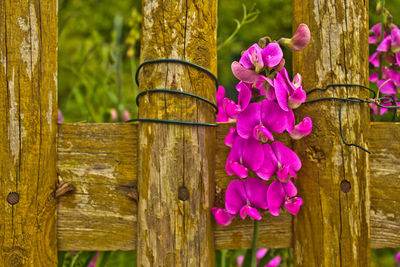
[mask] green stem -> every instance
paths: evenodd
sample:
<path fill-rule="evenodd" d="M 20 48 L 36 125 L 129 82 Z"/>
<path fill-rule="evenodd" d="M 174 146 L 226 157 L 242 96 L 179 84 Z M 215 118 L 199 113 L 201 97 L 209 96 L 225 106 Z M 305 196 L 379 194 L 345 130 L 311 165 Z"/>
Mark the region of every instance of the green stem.
<path fill-rule="evenodd" d="M 226 255 L 228 251 L 229 250 L 224 249 L 222 250 L 221 251 L 221 264 L 220 266 L 222 267 L 226 267 Z"/>
<path fill-rule="evenodd" d="M 254 220 L 254 224 L 253 239 L 252 249 L 251 258 L 251 267 L 257 267 L 257 261 L 256 263 L 257 258 L 256 257 L 257 253 L 257 249 L 258 235 L 259 222 L 258 220 Z"/>

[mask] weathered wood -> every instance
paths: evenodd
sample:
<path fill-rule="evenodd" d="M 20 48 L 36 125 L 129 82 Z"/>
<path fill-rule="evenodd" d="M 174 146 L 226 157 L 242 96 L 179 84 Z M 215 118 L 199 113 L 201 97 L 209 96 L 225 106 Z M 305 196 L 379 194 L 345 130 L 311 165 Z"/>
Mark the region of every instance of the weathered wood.
<path fill-rule="evenodd" d="M 139 201 L 138 205 L 137 266 L 211 266 L 214 262 L 214 252 L 213 229 L 210 210 L 213 203 L 215 158 L 215 127 L 210 127 L 142 122 L 138 128 L 138 183 Z M 164 58 L 182 59 L 203 66 L 215 74 L 217 70 L 216 36 L 217 32 L 217 1 L 209 0 L 204 1 L 192 0 L 179 2 L 167 0 L 143 0 L 143 15 L 141 49 L 141 61 Z M 215 102 L 215 81 L 206 73 L 182 64 L 172 63 L 160 63 L 144 66 L 140 76 L 140 90 L 164 88 L 192 93 Z M 186 96 L 164 93 L 153 93 L 140 99 L 138 118 L 146 118 L 211 123 L 215 122 L 215 111 L 210 105 Z M 189 192 L 189 199 L 185 201 L 178 199 L 178 190 L 184 186 Z"/>
<path fill-rule="evenodd" d="M 369 266 L 370 252 L 369 211 L 369 179 L 368 154 L 358 148 L 345 146 L 340 138 L 338 118 L 339 102 L 326 101 L 301 106 L 296 114 L 302 117 L 307 116 L 312 118 L 314 127 L 312 134 L 304 141 L 296 142 L 294 147 L 302 160 L 303 167 L 299 174 L 298 189 L 301 196 L 304 200 L 304 205 L 294 220 L 294 257 L 296 266 Z M 352 83 L 368 85 L 368 1 L 347 1 L 293 0 L 293 26 L 295 30 L 300 23 L 306 23 L 311 29 L 311 44 L 301 52 L 293 54 L 294 71 L 303 74 L 303 87 L 307 90 L 316 87 L 322 87 L 334 83 Z M 369 126 L 369 105 L 351 104 L 343 104 L 342 113 L 342 123 L 345 138 L 350 142 L 354 142 L 365 147 Z M 319 92 L 309 95 L 309 100 L 325 96 L 369 98 L 369 91 L 355 88 L 336 87 L 326 92 Z M 340 189 L 343 181 L 350 182 L 351 190 L 346 193 Z"/>
<path fill-rule="evenodd" d="M 54 192 L 56 181 L 57 87 L 57 1 L 53 0 L 45 1 L 23 1 L 19 0 L 7 1 L 0 1 L 0 112 L 1 116 L 0 125 L 0 194 L 1 198 L 0 209 L 0 266 L 57 266 L 56 226 L 56 202 L 54 198 Z M 16 192 L 19 196 L 14 199 L 14 205 L 9 204 L 6 199 L 10 192 Z"/>
<path fill-rule="evenodd" d="M 136 203 L 126 196 L 131 186 L 136 185 L 137 124 L 60 124 L 58 142 L 58 170 L 64 181 L 74 184 L 77 191 L 59 198 L 57 227 L 59 250 L 136 250 Z M 371 128 L 368 147 L 373 153 L 370 158 L 371 176 L 371 244 L 372 248 L 400 247 L 400 196 L 399 191 L 400 169 L 395 167 L 400 159 L 400 123 L 371 123 Z M 292 247 L 292 215 L 285 213 L 278 217 L 264 215 L 260 225 L 259 246 L 275 248 Z M 214 233 L 216 249 L 241 249 L 251 247 L 251 236 L 248 231 L 253 226 L 251 221 L 237 219 L 228 227 L 217 226 Z M 225 173 L 225 160 L 229 152 L 223 141 L 231 124 L 225 123 L 217 127 L 216 168 L 216 185 L 217 191 L 224 189 L 232 178 Z"/>

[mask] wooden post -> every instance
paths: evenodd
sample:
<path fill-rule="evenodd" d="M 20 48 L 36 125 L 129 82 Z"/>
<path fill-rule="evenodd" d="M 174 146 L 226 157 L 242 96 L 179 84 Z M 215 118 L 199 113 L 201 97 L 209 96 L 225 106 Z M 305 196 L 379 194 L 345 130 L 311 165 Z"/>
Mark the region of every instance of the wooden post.
<path fill-rule="evenodd" d="M 213 230 L 210 209 L 213 205 L 215 157 L 215 127 L 194 126 L 141 122 L 138 129 L 138 189 L 139 193 L 138 218 L 137 259 L 138 266 L 214 266 L 214 251 Z M 215 74 L 217 70 L 216 38 L 217 34 L 217 1 L 207 0 L 170 1 L 166 0 L 143 0 L 143 18 L 141 48 L 141 61 L 163 58 L 183 59 L 206 68 Z M 198 95 L 215 103 L 216 90 L 214 81 L 208 74 L 183 64 L 175 63 L 157 63 L 145 66 L 141 71 L 140 80 L 140 90 L 164 88 L 178 90 Z M 211 123 L 215 122 L 215 110 L 209 105 L 191 97 L 166 93 L 151 93 L 140 98 L 139 118 L 148 118 Z M 188 200 L 180 200 L 179 192 L 185 193 L 183 187 L 188 190 Z"/>
<path fill-rule="evenodd" d="M 57 266 L 56 227 L 56 202 L 54 196 L 56 176 L 57 90 L 57 0 L 38 1 L 2 0 L 0 6 L 0 150 L 0 266 Z"/>
<path fill-rule="evenodd" d="M 368 154 L 358 148 L 344 145 L 340 137 L 338 120 L 339 102 L 325 101 L 304 105 L 296 112 L 301 117 L 308 116 L 312 118 L 314 126 L 313 133 L 304 141 L 296 142 L 296 149 L 300 154 L 303 164 L 298 183 L 300 196 L 304 198 L 304 205 L 294 221 L 294 249 L 296 266 L 369 266 L 370 250 L 369 211 L 369 177 Z M 368 85 L 368 1 L 348 0 L 350 1 L 293 0 L 293 30 L 301 23 L 306 23 L 310 28 L 312 41 L 303 52 L 293 54 L 294 70 L 303 75 L 303 88 L 307 90 L 316 87 L 324 87 L 331 83 L 352 83 Z M 343 105 L 342 114 L 343 132 L 347 141 L 366 147 L 369 124 L 369 107 L 365 104 L 348 103 Z M 341 97 L 359 97 L 365 99 L 369 97 L 368 91 L 356 88 L 335 87 L 327 91 L 311 94 L 308 99 L 330 96 Z"/>

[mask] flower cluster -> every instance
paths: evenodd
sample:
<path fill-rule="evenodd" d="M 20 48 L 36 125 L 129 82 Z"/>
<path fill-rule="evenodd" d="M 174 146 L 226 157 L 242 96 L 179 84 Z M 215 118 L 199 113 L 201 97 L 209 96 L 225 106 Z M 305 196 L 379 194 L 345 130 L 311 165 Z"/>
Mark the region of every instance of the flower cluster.
<path fill-rule="evenodd" d="M 276 256 L 267 263 L 264 267 L 277 267 L 281 261 L 282 260 L 281 257 L 277 256 Z M 256 255 L 257 265 L 258 265 L 260 260 L 268 253 L 269 249 L 267 248 L 261 248 L 263 249 L 258 249 Z M 242 267 L 244 259 L 244 256 L 242 255 L 237 257 L 237 265 L 240 267 Z"/>
<path fill-rule="evenodd" d="M 376 46 L 376 52 L 370 56 L 369 60 L 372 71 L 369 78 L 371 82 L 376 83 L 380 93 L 392 97 L 396 103 L 381 103 L 385 106 L 390 106 L 399 104 L 400 102 L 397 97 L 397 94 L 400 93 L 400 31 L 396 25 L 392 23 L 387 23 L 387 25 L 382 25 L 382 23 L 378 23 L 370 29 L 369 43 Z M 378 107 L 374 104 L 370 104 L 373 112 L 376 115 L 378 111 Z M 380 108 L 380 116 L 389 110 L 386 108 Z"/>
<path fill-rule="evenodd" d="M 233 62 L 231 67 L 234 76 L 240 80 L 236 87 L 239 94 L 237 103 L 225 97 L 225 91 L 223 87 L 219 87 L 217 94 L 217 103 L 219 111 L 217 118 L 218 122 L 236 121 L 236 127 L 232 127 L 225 140 L 225 144 L 231 148 L 226 164 L 226 171 L 230 176 L 235 175 L 240 178 L 231 181 L 226 191 L 225 198 L 225 210 L 215 207 L 211 210 L 220 225 L 228 225 L 238 213 L 243 220 L 247 215 L 256 220 L 261 220 L 259 209 L 268 211 L 277 217 L 282 206 L 295 216 L 303 202 L 301 198 L 297 196 L 297 190 L 291 179 L 297 177 L 296 173 L 301 167 L 301 162 L 296 153 L 274 138 L 274 134 L 286 132 L 294 139 L 299 139 L 310 134 L 312 127 L 312 122 L 310 118 L 305 118 L 296 126 L 293 110 L 306 101 L 306 94 L 302 87 L 302 78 L 299 73 L 291 80 L 284 66 L 285 62 L 280 44 L 286 45 L 293 50 L 301 50 L 309 43 L 310 37 L 309 28 L 302 23 L 291 40 L 283 38 L 277 42 L 270 42 L 266 45 L 262 45 L 267 38 L 260 39 L 260 44 L 255 44 L 243 52 L 239 62 Z M 275 174 L 277 178 L 269 185 L 265 182 L 271 179 Z M 250 170 L 254 173 L 256 177 L 248 177 Z"/>

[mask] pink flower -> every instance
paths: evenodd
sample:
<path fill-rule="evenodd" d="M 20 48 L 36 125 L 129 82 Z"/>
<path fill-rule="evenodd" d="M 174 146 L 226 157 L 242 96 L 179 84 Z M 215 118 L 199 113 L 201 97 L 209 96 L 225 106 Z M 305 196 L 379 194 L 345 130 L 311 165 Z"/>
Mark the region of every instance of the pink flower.
<path fill-rule="evenodd" d="M 289 180 L 285 183 L 284 183 L 277 179 L 270 185 L 267 192 L 267 196 L 268 208 L 271 214 L 275 216 L 279 216 L 279 212 L 280 208 L 284 205 L 287 210 L 294 215 L 297 215 L 301 205 L 303 204 L 303 199 L 296 197 L 297 193 L 297 189 L 293 183 Z"/>
<path fill-rule="evenodd" d="M 248 169 L 255 171 L 259 169 L 264 160 L 264 154 L 262 146 L 259 142 L 253 139 L 244 139 L 239 136 L 236 136 L 233 141 L 233 144 L 225 166 L 227 173 L 231 176 L 235 174 L 240 178 L 244 178 L 248 176 Z"/>
<path fill-rule="evenodd" d="M 279 40 L 279 44 L 280 43 L 287 46 L 292 50 L 295 51 L 299 51 L 305 48 L 309 43 L 311 38 L 311 34 L 309 29 L 307 25 L 305 24 L 300 24 L 298 28 L 295 33 L 291 39 L 286 38 L 282 38 Z"/>
<path fill-rule="evenodd" d="M 239 92 L 238 100 L 238 104 L 237 104 L 233 101 L 227 98 L 224 98 L 223 102 L 223 106 L 229 118 L 237 118 L 238 114 L 244 110 L 246 109 L 250 102 L 251 96 L 252 96 L 250 86 L 252 86 L 248 84 L 243 82 L 240 82 L 236 87 Z"/>
<path fill-rule="evenodd" d="M 276 98 L 279 105 L 283 110 L 288 111 L 290 107 L 293 109 L 298 107 L 305 102 L 306 98 L 306 94 L 301 85 L 301 76 L 298 74 L 296 75 L 294 80 L 291 82 L 288 75 L 287 71 L 284 67 L 277 75 L 274 81 L 274 86 Z"/>
<path fill-rule="evenodd" d="M 243 52 L 243 53 L 239 61 L 240 64 L 247 69 L 251 69 L 255 70 L 256 73 L 258 73 L 264 68 L 264 64 L 262 54 L 262 50 L 259 46 L 258 44 L 253 44 L 250 48 Z"/>
<path fill-rule="evenodd" d="M 398 54 L 397 52 L 395 56 L 397 65 L 399 65 L 400 67 L 400 51 Z"/>
<path fill-rule="evenodd" d="M 254 70 L 250 69 L 248 69 L 243 66 L 238 62 L 234 61 L 231 66 L 232 72 L 236 78 L 244 82 L 249 83 L 253 83 L 257 82 L 259 78 L 258 76 L 259 76 Z"/>
<path fill-rule="evenodd" d="M 393 29 L 391 32 L 391 52 L 396 53 L 400 52 L 400 30 L 398 29 Z"/>
<path fill-rule="evenodd" d="M 211 210 L 218 224 L 225 226 L 229 225 L 235 217 L 235 214 L 232 214 L 228 212 L 224 209 L 216 208 L 218 207 L 213 207 Z"/>
<path fill-rule="evenodd" d="M 369 62 L 375 67 L 379 67 L 380 61 L 379 63 L 380 53 L 378 52 L 376 52 L 369 57 Z"/>
<path fill-rule="evenodd" d="M 266 210 L 268 206 L 266 197 L 268 186 L 264 182 L 257 178 L 251 177 L 244 180 L 233 180 L 229 185 L 226 192 L 225 203 L 226 211 L 232 214 L 239 214 L 243 220 L 248 215 L 252 218 L 256 220 L 260 220 L 261 216 L 257 209 L 261 209 Z"/>
<path fill-rule="evenodd" d="M 399 264 L 400 262 L 400 250 L 396 255 L 396 260 Z"/>
<path fill-rule="evenodd" d="M 300 170 L 301 166 L 301 162 L 296 153 L 282 144 L 278 141 L 271 144 L 264 144 L 263 146 L 264 158 L 263 162 L 259 168 L 255 171 L 257 175 L 261 178 L 265 180 L 269 180 L 272 175 L 276 173 L 279 179 L 284 182 L 288 180 L 292 177 L 297 178 L 296 171 Z"/>
<path fill-rule="evenodd" d="M 62 123 L 64 120 L 62 113 L 58 108 L 58 123 Z"/>
<path fill-rule="evenodd" d="M 258 249 L 256 254 L 257 264 L 258 264 L 261 259 L 265 256 L 269 249 L 267 248 L 260 248 L 262 249 Z M 241 256 L 238 256 L 237 261 L 238 266 L 242 266 L 244 260 L 244 256 L 243 255 L 239 255 Z"/>
<path fill-rule="evenodd" d="M 277 256 L 278 257 L 274 257 L 265 267 L 277 267 L 281 261 L 281 257 Z"/>
<path fill-rule="evenodd" d="M 283 53 L 278 43 L 269 43 L 262 51 L 262 56 L 264 64 L 268 67 L 274 67 L 280 64 L 281 61 L 283 57 Z"/>
<path fill-rule="evenodd" d="M 370 29 L 371 36 L 370 34 L 369 39 L 369 43 L 371 44 L 375 44 L 379 42 L 381 38 L 381 29 L 382 25 L 383 24 L 379 23 L 375 25 Z"/>
<path fill-rule="evenodd" d="M 247 139 L 252 137 L 256 140 L 264 142 L 268 140 L 275 140 L 271 132 L 271 131 L 281 133 L 286 130 L 293 134 L 294 118 L 293 110 L 283 111 L 275 101 L 265 99 L 260 103 L 253 103 L 248 106 L 246 110 L 239 114 L 237 121 L 237 133 L 243 138 Z"/>
<path fill-rule="evenodd" d="M 122 121 L 125 121 L 123 122 L 130 120 L 131 116 L 129 110 L 125 109 L 122 114 L 121 117 Z"/>
<path fill-rule="evenodd" d="M 299 124 L 295 125 L 293 133 L 291 136 L 293 139 L 298 140 L 310 134 L 312 130 L 312 121 L 309 117 L 305 117 Z"/>

